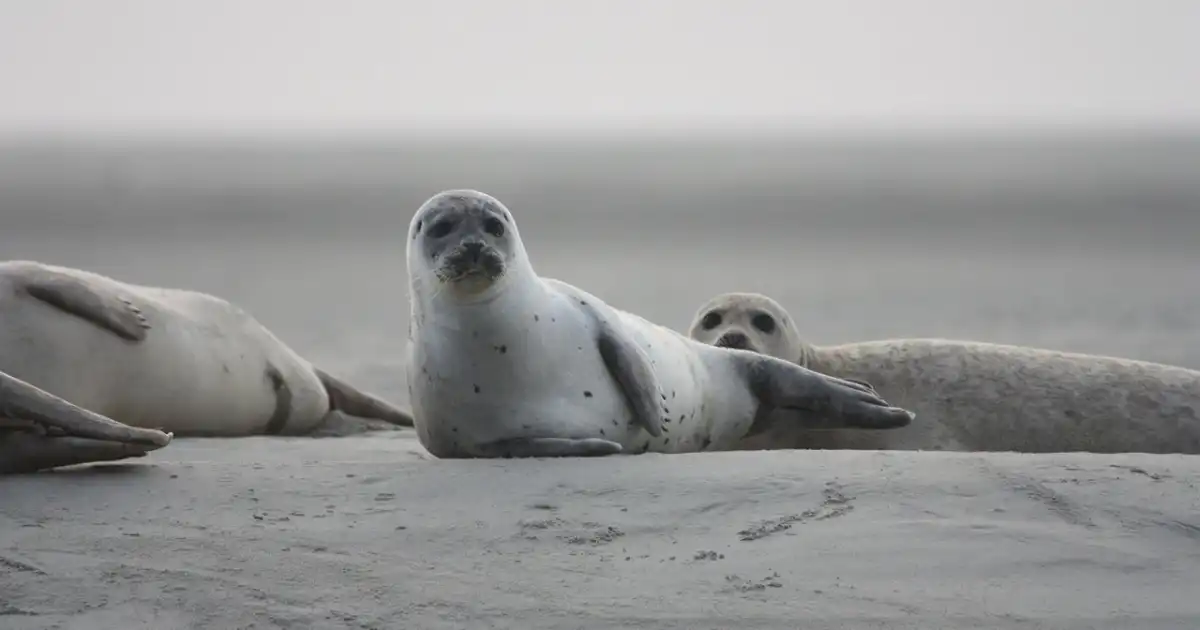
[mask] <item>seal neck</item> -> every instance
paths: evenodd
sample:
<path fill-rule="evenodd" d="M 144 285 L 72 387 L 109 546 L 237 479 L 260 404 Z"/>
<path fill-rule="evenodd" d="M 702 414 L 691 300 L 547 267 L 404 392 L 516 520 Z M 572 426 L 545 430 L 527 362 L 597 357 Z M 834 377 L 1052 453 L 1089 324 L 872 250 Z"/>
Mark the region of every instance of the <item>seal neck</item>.
<path fill-rule="evenodd" d="M 422 292 L 413 294 L 422 296 L 419 300 L 414 300 L 414 309 L 420 309 L 423 323 L 441 328 L 462 328 L 469 325 L 472 330 L 497 330 L 523 322 L 530 305 L 545 299 L 541 294 L 546 290 L 537 277 L 523 277 L 518 269 L 515 274 L 505 278 L 494 286 L 476 296 L 465 296 L 454 293 L 451 289 L 428 286 Z"/>
<path fill-rule="evenodd" d="M 795 360 L 801 366 L 818 372 L 827 373 L 826 370 L 832 367 L 824 364 L 826 363 L 813 345 L 801 341 L 799 344 L 800 356 Z"/>

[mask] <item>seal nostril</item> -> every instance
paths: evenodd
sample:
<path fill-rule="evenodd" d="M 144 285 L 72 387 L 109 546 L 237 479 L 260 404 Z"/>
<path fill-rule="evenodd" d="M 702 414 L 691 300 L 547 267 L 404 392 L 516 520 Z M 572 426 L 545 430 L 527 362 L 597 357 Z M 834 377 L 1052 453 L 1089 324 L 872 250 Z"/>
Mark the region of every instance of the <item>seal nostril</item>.
<path fill-rule="evenodd" d="M 739 349 L 746 349 L 749 344 L 748 338 L 744 333 L 736 332 L 728 332 L 721 336 L 717 343 L 718 346 Z"/>
<path fill-rule="evenodd" d="M 483 243 L 477 242 L 468 242 L 463 245 L 464 252 L 466 253 L 471 260 L 477 262 L 480 258 L 483 248 Z"/>

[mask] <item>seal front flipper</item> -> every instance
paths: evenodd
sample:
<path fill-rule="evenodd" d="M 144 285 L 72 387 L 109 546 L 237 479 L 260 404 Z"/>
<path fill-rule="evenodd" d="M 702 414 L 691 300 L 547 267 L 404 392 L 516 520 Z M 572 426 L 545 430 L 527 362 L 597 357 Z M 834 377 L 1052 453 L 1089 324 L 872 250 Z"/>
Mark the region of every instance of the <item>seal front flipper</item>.
<path fill-rule="evenodd" d="M 127 340 L 137 342 L 145 339 L 150 325 L 140 309 L 114 287 L 100 281 L 91 282 L 73 275 L 44 266 L 31 264 L 23 267 L 19 271 L 22 288 L 30 296 L 63 311 L 89 321 Z"/>
<path fill-rule="evenodd" d="M 743 356 L 750 388 L 763 406 L 769 409 L 781 408 L 798 411 L 802 428 L 825 429 L 852 428 L 883 430 L 908 426 L 915 415 L 904 409 L 890 406 L 865 382 L 844 380 L 805 368 L 783 360 L 746 351 L 733 351 Z"/>
<path fill-rule="evenodd" d="M 627 336 L 622 334 L 596 315 L 595 320 L 599 327 L 597 342 L 598 349 L 608 371 L 618 383 L 632 413 L 634 422 L 641 425 L 652 437 L 662 436 L 662 421 L 661 396 L 650 360 L 645 351 Z"/>
<path fill-rule="evenodd" d="M 172 441 L 172 434 L 154 430 L 127 426 L 78 406 L 0 371 L 0 474 L 27 473 L 63 466 L 104 461 L 114 461 L 143 456 L 148 452 L 164 447 Z"/>
<path fill-rule="evenodd" d="M 569 438 L 516 438 L 497 441 L 481 445 L 479 449 L 485 457 L 496 458 L 512 457 L 516 458 L 539 457 L 571 457 L 602 456 L 619 454 L 623 447 L 618 443 L 598 438 L 573 439 Z"/>
<path fill-rule="evenodd" d="M 412 416 L 391 404 L 379 398 L 358 389 L 318 368 L 313 367 L 314 371 L 327 391 L 331 408 L 360 418 L 379 419 L 398 426 L 413 427 L 414 423 Z"/>

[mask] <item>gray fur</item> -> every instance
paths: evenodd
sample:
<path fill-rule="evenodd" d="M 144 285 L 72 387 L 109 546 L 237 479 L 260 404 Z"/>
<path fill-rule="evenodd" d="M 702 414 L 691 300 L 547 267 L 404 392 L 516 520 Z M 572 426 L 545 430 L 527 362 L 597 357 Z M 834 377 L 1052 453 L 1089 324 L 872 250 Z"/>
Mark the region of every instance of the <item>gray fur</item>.
<path fill-rule="evenodd" d="M 87 282 L 75 276 L 35 263 L 14 263 L 9 272 L 22 278 L 22 287 L 28 295 L 66 312 L 89 321 L 129 341 L 138 342 L 145 339 L 150 325 L 141 311 L 130 298 L 114 290 L 111 286 Z"/>
<path fill-rule="evenodd" d="M 143 456 L 148 452 L 170 444 L 172 436 L 157 430 L 129 427 L 75 405 L 8 374 L 0 371 L 0 474 L 20 474 L 64 466 L 104 461 L 114 461 Z"/>
<path fill-rule="evenodd" d="M 741 350 L 730 350 L 735 354 L 742 355 L 743 360 L 739 364 L 751 390 L 758 399 L 764 411 L 785 410 L 804 412 L 797 427 L 824 430 L 847 426 L 845 422 L 832 420 L 842 416 L 845 407 L 855 401 L 875 398 L 876 391 L 868 382 L 851 379 L 834 379 L 843 383 L 842 391 L 816 387 L 817 380 L 809 376 L 810 370 L 801 366 L 803 371 L 787 368 L 792 365 L 781 359 Z M 864 429 L 894 428 L 882 418 L 866 418 L 855 428 Z M 762 418 L 757 418 L 746 437 L 751 437 L 766 428 Z M 836 391 L 857 393 L 857 398 L 833 395 Z"/>
<path fill-rule="evenodd" d="M 599 353 L 609 372 L 617 382 L 631 410 L 634 422 L 640 425 L 653 437 L 662 437 L 662 407 L 661 390 L 646 352 L 619 330 L 608 322 L 592 307 L 585 307 L 594 317 L 599 330 L 596 342 Z"/>
<path fill-rule="evenodd" d="M 754 293 L 726 293 L 713 298 L 696 312 L 688 331 L 691 338 L 716 345 L 730 333 L 745 336 L 747 350 L 791 361 L 826 374 L 870 382 L 886 399 L 915 412 L 920 420 L 904 428 L 885 432 L 842 430 L 811 432 L 767 420 L 764 432 L 740 443 L 738 449 L 787 448 L 934 450 L 974 451 L 1200 453 L 1200 371 L 1134 360 L 987 343 L 938 339 L 893 339 L 819 347 L 802 340 L 792 317 L 774 299 Z M 774 331 L 767 333 L 754 327 L 753 317 L 765 313 L 778 320 Z M 710 329 L 704 325 L 707 314 L 715 313 L 721 322 Z"/>

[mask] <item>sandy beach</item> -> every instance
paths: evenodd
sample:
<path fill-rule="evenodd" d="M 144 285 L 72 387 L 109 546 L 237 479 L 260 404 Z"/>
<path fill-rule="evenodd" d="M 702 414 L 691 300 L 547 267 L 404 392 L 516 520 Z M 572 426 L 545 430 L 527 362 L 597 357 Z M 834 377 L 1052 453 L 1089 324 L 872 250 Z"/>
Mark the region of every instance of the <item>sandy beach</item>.
<path fill-rule="evenodd" d="M 409 430 L 366 437 L 315 439 L 180 440 L 140 461 L 0 480 L 0 627 L 17 629 L 350 628 L 626 628 L 668 629 L 793 628 L 1181 629 L 1193 627 L 1200 614 L 1193 586 L 1200 582 L 1199 458 L 1182 456 L 809 452 L 734 453 L 565 460 L 428 461 Z"/>
<path fill-rule="evenodd" d="M 139 461 L 0 479 L 0 629 L 500 628 L 1181 629 L 1200 627 L 1199 457 L 841 452 L 718 453 L 557 461 L 441 461 L 430 459 L 408 429 L 344 438 L 181 439 Z M 1200 264 L 1194 244 L 1200 229 L 1200 141 L 1173 139 L 1151 142 L 1101 141 L 977 144 L 747 143 L 708 147 L 527 145 L 430 149 L 400 143 L 375 146 L 23 147 L 0 150 L 0 249 L 4 256 L 82 267 L 129 281 L 209 291 L 242 305 L 306 358 L 365 389 L 407 406 L 403 357 L 407 319 L 403 233 L 420 202 L 444 187 L 474 187 L 501 196 L 519 219 L 531 257 L 543 274 L 580 285 L 612 304 L 680 330 L 703 301 L 724 290 L 762 291 L 784 304 L 818 345 L 892 336 L 944 336 L 1120 356 L 1200 368 Z"/>

